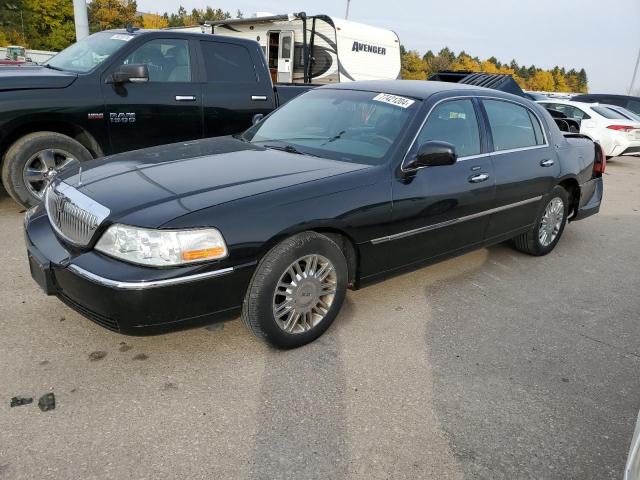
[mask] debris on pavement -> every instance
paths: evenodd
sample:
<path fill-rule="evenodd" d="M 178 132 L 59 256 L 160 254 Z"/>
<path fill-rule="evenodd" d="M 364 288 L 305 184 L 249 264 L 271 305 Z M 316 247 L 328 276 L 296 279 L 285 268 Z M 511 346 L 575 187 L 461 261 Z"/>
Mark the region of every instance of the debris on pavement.
<path fill-rule="evenodd" d="M 30 404 L 34 401 L 32 397 L 13 397 L 12 399 L 11 397 L 10 407 L 14 407 L 19 406 Z"/>
<path fill-rule="evenodd" d="M 56 404 L 55 397 L 54 393 L 48 393 L 41 396 L 38 402 L 38 405 L 41 411 L 43 412 L 55 409 Z"/>

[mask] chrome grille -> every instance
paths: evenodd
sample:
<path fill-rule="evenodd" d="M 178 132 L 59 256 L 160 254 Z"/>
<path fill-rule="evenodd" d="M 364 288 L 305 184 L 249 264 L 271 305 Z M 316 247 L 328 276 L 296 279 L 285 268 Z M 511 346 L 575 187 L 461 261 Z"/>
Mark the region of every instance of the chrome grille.
<path fill-rule="evenodd" d="M 61 237 L 70 243 L 77 246 L 86 246 L 91 240 L 97 229 L 110 212 L 107 208 L 101 205 L 71 186 L 63 182 L 58 182 L 47 189 L 45 201 L 45 205 L 50 223 Z"/>

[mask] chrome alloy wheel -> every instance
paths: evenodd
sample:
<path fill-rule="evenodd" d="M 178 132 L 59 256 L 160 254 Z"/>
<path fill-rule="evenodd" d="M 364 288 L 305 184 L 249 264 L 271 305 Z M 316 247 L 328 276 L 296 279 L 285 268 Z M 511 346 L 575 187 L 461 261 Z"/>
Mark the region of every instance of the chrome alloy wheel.
<path fill-rule="evenodd" d="M 54 177 L 63 169 L 71 165 L 79 163 L 77 159 L 69 153 L 63 150 L 57 149 L 47 149 L 38 152 L 30 157 L 25 164 L 23 171 L 23 180 L 25 185 L 30 193 L 39 199 L 43 198 L 44 192 L 47 186 Z"/>
<path fill-rule="evenodd" d="M 319 324 L 326 316 L 329 311 L 334 299 L 337 287 L 337 277 L 334 265 L 324 256 L 313 254 L 298 259 L 291 264 L 280 278 L 276 287 L 273 299 L 273 315 L 279 327 L 288 333 L 295 334 L 307 332 Z"/>
<path fill-rule="evenodd" d="M 557 237 L 563 222 L 564 216 L 564 204 L 561 198 L 554 197 L 547 205 L 542 216 L 538 234 L 540 244 L 544 247 L 549 246 Z"/>

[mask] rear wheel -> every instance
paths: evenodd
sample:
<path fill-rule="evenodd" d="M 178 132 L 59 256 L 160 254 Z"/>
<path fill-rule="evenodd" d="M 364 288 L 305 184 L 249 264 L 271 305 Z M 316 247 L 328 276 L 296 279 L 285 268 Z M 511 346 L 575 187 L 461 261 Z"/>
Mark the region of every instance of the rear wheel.
<path fill-rule="evenodd" d="M 28 208 L 41 202 L 47 185 L 57 174 L 64 169 L 75 166 L 84 161 L 90 160 L 93 156 L 86 148 L 74 139 L 55 132 L 35 132 L 22 137 L 9 148 L 4 158 L 2 169 L 2 181 L 7 191 L 15 201 Z"/>
<path fill-rule="evenodd" d="M 339 312 L 345 297 L 348 278 L 348 269 L 345 257 L 338 245 L 326 236 L 313 232 L 303 232 L 284 240 L 269 251 L 258 265 L 246 294 L 241 318 L 254 335 L 278 348 L 295 348 L 306 344 L 316 339 L 327 330 Z"/>
<path fill-rule="evenodd" d="M 525 253 L 536 256 L 546 255 L 554 249 L 561 237 L 566 224 L 569 210 L 569 196 L 567 190 L 557 185 L 543 200 L 540 210 L 533 225 L 530 230 L 513 239 L 513 243 L 516 249 Z"/>

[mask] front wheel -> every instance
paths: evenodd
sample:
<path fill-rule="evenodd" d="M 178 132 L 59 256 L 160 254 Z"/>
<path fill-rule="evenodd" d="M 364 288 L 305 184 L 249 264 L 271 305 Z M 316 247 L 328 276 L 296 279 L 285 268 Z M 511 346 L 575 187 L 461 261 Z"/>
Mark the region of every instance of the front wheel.
<path fill-rule="evenodd" d="M 337 315 L 345 298 L 348 279 L 348 269 L 345 257 L 338 245 L 329 238 L 318 233 L 309 231 L 295 235 L 284 240 L 269 251 L 258 265 L 246 294 L 242 311 L 242 318 L 245 324 L 254 335 L 277 348 L 294 348 L 307 344 L 322 335 L 329 327 Z"/>
<path fill-rule="evenodd" d="M 27 208 L 34 206 L 41 202 L 46 188 L 55 175 L 64 169 L 77 166 L 82 162 L 92 159 L 92 155 L 85 147 L 75 140 L 67 136 L 54 132 L 36 132 L 24 136 L 15 142 L 8 150 L 4 158 L 2 169 L 2 181 L 7 191 L 15 201 Z"/>
<path fill-rule="evenodd" d="M 513 239 L 513 244 L 517 250 L 536 256 L 540 256 L 545 255 L 554 249 L 561 237 L 566 224 L 569 210 L 569 196 L 566 190 L 560 186 L 556 186 L 543 200 L 541 208 L 530 230 Z"/>

